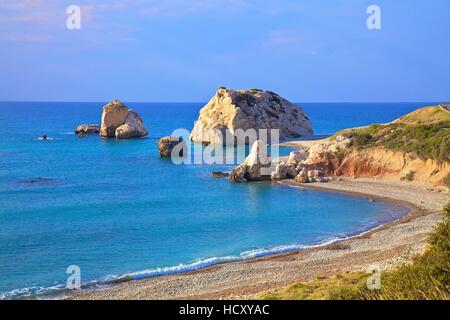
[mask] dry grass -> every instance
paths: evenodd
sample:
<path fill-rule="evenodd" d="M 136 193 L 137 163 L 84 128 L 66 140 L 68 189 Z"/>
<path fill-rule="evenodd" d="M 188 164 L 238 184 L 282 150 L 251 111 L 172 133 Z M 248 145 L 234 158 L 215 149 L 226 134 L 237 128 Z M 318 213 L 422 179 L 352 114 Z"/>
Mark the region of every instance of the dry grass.
<path fill-rule="evenodd" d="M 449 112 L 438 106 L 432 106 L 428 107 L 424 107 L 402 117 L 395 121 L 397 123 L 401 123 L 409 125 L 429 124 L 433 124 L 441 122 L 450 121 L 450 112 Z"/>

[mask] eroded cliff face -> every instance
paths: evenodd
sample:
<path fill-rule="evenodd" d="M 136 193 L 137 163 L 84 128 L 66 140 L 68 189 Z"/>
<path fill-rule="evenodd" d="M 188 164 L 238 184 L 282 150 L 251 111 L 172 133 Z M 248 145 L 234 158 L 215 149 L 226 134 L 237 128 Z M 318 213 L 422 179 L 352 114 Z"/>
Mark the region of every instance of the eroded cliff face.
<path fill-rule="evenodd" d="M 224 88 L 220 88 L 215 95 L 203 109 L 201 109 L 199 117 L 191 133 L 190 138 L 193 141 L 208 144 L 252 144 L 262 137 L 258 136 L 240 142 L 237 130 L 259 129 L 279 129 L 280 138 L 297 137 L 312 134 L 312 129 L 311 122 L 302 109 L 291 103 L 274 93 L 260 90 L 233 90 Z"/>
<path fill-rule="evenodd" d="M 450 163 L 445 161 L 439 161 L 431 159 L 423 159 L 409 153 L 389 150 L 379 147 L 375 147 L 363 149 L 357 149 L 350 146 L 350 139 L 342 136 L 338 136 L 334 139 L 324 142 L 318 143 L 308 148 L 301 149 L 305 157 L 298 157 L 298 161 L 294 160 L 296 157 L 291 156 L 287 163 L 282 163 L 278 165 L 272 175 L 272 179 L 277 180 L 288 178 L 292 178 L 292 174 L 288 170 L 294 168 L 297 174 L 296 179 L 300 183 L 319 181 L 324 179 L 316 179 L 319 177 L 332 177 L 346 176 L 355 178 L 364 177 L 368 177 L 389 179 L 414 181 L 429 184 L 436 186 L 443 185 L 443 179 L 450 173 Z M 314 174 L 315 178 L 308 177 L 308 175 Z"/>
<path fill-rule="evenodd" d="M 391 179 L 399 179 L 426 183 L 434 185 L 445 185 L 444 181 L 450 173 L 450 114 L 444 105 L 420 108 L 390 123 L 345 130 L 331 138 L 327 143 L 311 147 L 309 151 L 309 163 L 316 163 L 321 164 L 324 170 L 329 171 L 334 175 L 341 175 L 353 177 L 375 177 Z M 346 140 L 350 142 L 346 145 L 342 145 L 336 148 L 338 140 Z"/>
<path fill-rule="evenodd" d="M 333 174 L 339 176 L 341 175 L 353 177 L 376 177 L 392 179 L 403 179 L 428 183 L 435 185 L 441 185 L 443 180 L 450 171 L 450 163 L 446 162 L 441 162 L 431 159 L 424 160 L 407 153 L 391 151 L 381 148 L 373 148 L 364 150 L 350 150 L 341 161 L 338 161 L 338 166 L 333 170 Z"/>

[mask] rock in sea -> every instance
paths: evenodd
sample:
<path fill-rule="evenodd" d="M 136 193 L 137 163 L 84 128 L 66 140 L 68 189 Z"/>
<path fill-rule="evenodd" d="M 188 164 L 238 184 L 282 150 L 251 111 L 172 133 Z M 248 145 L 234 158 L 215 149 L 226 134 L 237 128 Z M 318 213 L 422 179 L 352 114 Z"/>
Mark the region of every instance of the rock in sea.
<path fill-rule="evenodd" d="M 230 176 L 230 180 L 233 182 L 258 181 L 271 180 L 272 164 L 271 157 L 267 155 L 267 146 L 260 140 L 254 142 L 250 153 L 243 163 L 237 167 L 233 170 Z"/>
<path fill-rule="evenodd" d="M 253 144 L 255 140 L 262 139 L 261 135 L 250 139 L 243 139 L 239 141 L 237 133 L 238 128 L 244 130 L 252 129 L 258 130 L 261 129 L 279 129 L 279 133 L 280 139 L 291 137 L 298 137 L 312 134 L 312 128 L 310 120 L 302 109 L 283 98 L 272 92 L 255 89 L 249 90 L 233 90 L 224 88 L 220 88 L 206 106 L 201 111 L 198 119 L 191 133 L 190 138 L 192 141 L 207 144 L 222 144 L 226 145 L 247 144 Z"/>
<path fill-rule="evenodd" d="M 148 134 L 141 117 L 136 112 L 131 109 L 129 109 L 118 100 L 114 100 L 103 107 L 102 122 L 100 130 L 100 134 L 102 137 L 123 139 L 144 137 Z"/>
<path fill-rule="evenodd" d="M 81 124 L 75 129 L 74 133 L 80 136 L 83 136 L 87 134 L 99 134 L 100 130 L 100 125 L 96 124 Z"/>
<path fill-rule="evenodd" d="M 186 142 L 181 138 L 170 136 L 159 139 L 158 143 L 158 149 L 161 157 L 171 157 L 172 155 L 173 149 L 179 145 L 179 144 L 183 144 L 176 149 L 179 149 L 178 154 L 175 156 L 183 157 L 184 155 L 184 151 L 186 148 Z"/>

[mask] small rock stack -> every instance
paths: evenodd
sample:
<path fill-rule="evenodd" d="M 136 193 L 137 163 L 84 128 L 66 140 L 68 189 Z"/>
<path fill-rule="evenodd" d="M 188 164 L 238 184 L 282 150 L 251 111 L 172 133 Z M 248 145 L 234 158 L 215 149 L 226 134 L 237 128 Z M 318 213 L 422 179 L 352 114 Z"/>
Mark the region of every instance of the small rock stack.
<path fill-rule="evenodd" d="M 108 138 L 126 139 L 133 138 L 140 138 L 146 136 L 148 133 L 144 125 L 141 117 L 136 112 L 131 109 L 129 109 L 118 100 L 114 100 L 103 107 L 102 120 L 101 125 L 95 124 L 80 124 L 75 130 L 75 132 L 79 137 L 83 137 L 88 134 L 99 134 L 103 137 Z"/>
<path fill-rule="evenodd" d="M 177 155 L 175 156 L 183 157 L 184 155 L 184 151 L 186 148 L 186 142 L 180 137 L 181 138 L 170 136 L 162 138 L 158 142 L 158 149 L 161 157 L 172 157 L 172 153 L 175 147 L 181 144 Z"/>
<path fill-rule="evenodd" d="M 145 137 L 148 133 L 144 125 L 141 117 L 136 112 L 131 109 L 129 109 L 118 100 L 114 100 L 103 107 L 102 122 L 100 130 L 101 137 L 122 139 L 135 138 Z"/>

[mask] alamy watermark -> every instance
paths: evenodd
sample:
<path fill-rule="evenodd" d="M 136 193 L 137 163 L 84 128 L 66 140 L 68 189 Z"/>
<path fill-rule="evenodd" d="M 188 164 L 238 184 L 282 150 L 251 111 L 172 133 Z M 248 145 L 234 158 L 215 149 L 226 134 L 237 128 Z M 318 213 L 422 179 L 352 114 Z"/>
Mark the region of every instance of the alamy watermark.
<path fill-rule="evenodd" d="M 367 270 L 367 272 L 371 274 L 368 278 L 367 281 L 366 285 L 369 290 L 380 290 L 381 288 L 381 269 L 379 266 L 375 265 L 374 266 L 370 266 Z"/>
<path fill-rule="evenodd" d="M 381 18 L 381 10 L 380 6 L 376 5 L 370 5 L 367 9 L 366 13 L 370 16 L 367 18 L 366 24 L 368 29 L 371 30 L 380 30 L 382 29 Z"/>
<path fill-rule="evenodd" d="M 186 143 L 190 138 L 190 131 L 186 129 L 177 129 L 170 134 L 174 141 L 178 141 L 171 151 L 171 159 L 174 164 L 179 165 L 198 165 L 202 164 L 213 165 L 217 164 L 222 165 L 237 165 L 242 163 L 247 157 L 249 153 L 258 157 L 250 160 L 254 163 L 257 163 L 261 168 L 261 175 L 270 175 L 273 170 L 271 167 L 271 159 L 279 157 L 280 129 L 250 129 L 246 130 L 240 129 L 233 130 L 227 129 L 211 129 L 205 130 L 195 137 L 195 142 L 190 144 Z"/>
<path fill-rule="evenodd" d="M 69 274 L 69 275 L 66 282 L 66 289 L 71 290 L 79 290 L 81 287 L 81 270 L 79 266 L 77 265 L 71 265 L 66 269 L 66 273 Z"/>
<path fill-rule="evenodd" d="M 68 30 L 77 30 L 81 29 L 81 16 L 82 18 L 81 11 L 81 7 L 77 5 L 71 5 L 67 7 L 66 11 L 66 15 L 68 15 L 66 22 L 66 26 Z"/>

